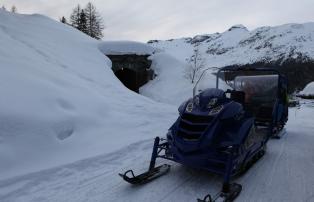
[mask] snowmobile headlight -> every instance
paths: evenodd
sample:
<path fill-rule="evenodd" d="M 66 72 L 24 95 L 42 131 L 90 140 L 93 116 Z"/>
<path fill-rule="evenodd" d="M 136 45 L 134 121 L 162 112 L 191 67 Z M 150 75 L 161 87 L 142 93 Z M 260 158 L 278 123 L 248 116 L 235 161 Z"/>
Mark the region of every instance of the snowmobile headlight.
<path fill-rule="evenodd" d="M 209 115 L 215 115 L 221 112 L 223 108 L 223 105 L 220 105 L 210 110 Z"/>
<path fill-rule="evenodd" d="M 199 96 L 195 96 L 194 99 L 194 101 L 195 105 L 199 106 L 200 104 L 200 100 Z"/>
<path fill-rule="evenodd" d="M 207 103 L 207 108 L 210 108 L 214 106 L 214 104 L 215 106 L 218 100 L 217 98 L 213 98 L 211 99 L 210 100 L 208 104 Z"/>
<path fill-rule="evenodd" d="M 183 114 L 186 108 L 186 102 L 184 102 L 179 106 L 178 111 L 181 116 L 182 112 Z"/>
<path fill-rule="evenodd" d="M 187 113 L 188 112 L 192 112 L 193 110 L 193 102 L 192 102 L 188 103 L 188 104 L 186 108 Z"/>
<path fill-rule="evenodd" d="M 173 137 L 172 130 L 168 130 L 167 137 L 168 140 L 171 141 L 173 140 Z"/>

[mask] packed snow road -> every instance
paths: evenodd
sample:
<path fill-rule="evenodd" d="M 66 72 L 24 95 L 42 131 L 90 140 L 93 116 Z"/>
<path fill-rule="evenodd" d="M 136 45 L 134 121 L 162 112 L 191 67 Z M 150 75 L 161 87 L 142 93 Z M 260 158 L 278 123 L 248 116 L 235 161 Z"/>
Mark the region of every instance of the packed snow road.
<path fill-rule="evenodd" d="M 115 152 L 80 161 L 75 163 L 5 180 L 0 181 L 0 202 L 25 202 L 30 201 L 34 202 L 47 201 L 69 202 L 90 201 L 94 202 L 113 201 L 196 201 L 196 197 L 202 197 L 208 193 L 216 193 L 220 188 L 222 180 L 219 176 L 202 171 L 190 169 L 171 162 L 172 167 L 170 173 L 150 183 L 140 186 L 132 186 L 123 181 L 117 174 L 131 168 L 137 173 L 144 171 L 148 166 L 153 140 L 149 139 L 135 143 Z M 314 127 L 312 117 L 314 107 L 307 104 L 298 109 L 290 109 L 290 117 L 286 130 L 286 134 L 279 140 L 269 140 L 267 154 L 244 175 L 233 180 L 243 185 L 243 190 L 236 201 L 314 201 L 314 177 L 312 173 L 314 166 Z"/>

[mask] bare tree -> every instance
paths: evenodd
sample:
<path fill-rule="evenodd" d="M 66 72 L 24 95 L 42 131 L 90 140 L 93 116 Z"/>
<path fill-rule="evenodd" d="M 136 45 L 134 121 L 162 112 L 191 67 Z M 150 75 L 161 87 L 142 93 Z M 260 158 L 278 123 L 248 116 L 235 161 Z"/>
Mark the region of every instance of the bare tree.
<path fill-rule="evenodd" d="M 205 61 L 200 52 L 199 47 L 197 44 L 196 47 L 194 50 L 194 54 L 188 59 L 187 60 L 188 64 L 185 70 L 185 77 L 190 80 L 192 84 L 199 78 L 201 70 L 203 69 L 205 65 Z"/>
<path fill-rule="evenodd" d="M 17 13 L 17 9 L 15 5 L 14 4 L 11 8 L 11 12 L 13 13 Z"/>

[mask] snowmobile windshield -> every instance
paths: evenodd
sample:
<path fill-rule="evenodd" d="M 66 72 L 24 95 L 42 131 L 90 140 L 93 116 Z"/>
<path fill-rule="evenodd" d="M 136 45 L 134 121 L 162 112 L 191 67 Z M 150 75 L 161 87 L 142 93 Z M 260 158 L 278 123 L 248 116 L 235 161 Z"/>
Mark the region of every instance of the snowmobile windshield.
<path fill-rule="evenodd" d="M 210 68 L 204 70 L 199 78 L 196 83 L 194 88 L 193 89 L 193 97 L 194 97 L 198 94 L 209 88 L 215 88 L 216 74 L 216 69 Z M 225 87 L 224 88 L 230 89 L 232 88 L 224 84 L 221 85 Z"/>

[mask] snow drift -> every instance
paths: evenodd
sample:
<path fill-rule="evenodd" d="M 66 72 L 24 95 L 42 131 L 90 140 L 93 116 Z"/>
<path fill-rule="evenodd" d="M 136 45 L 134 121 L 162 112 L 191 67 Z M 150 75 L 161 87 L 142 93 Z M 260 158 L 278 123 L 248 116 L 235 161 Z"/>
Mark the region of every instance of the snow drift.
<path fill-rule="evenodd" d="M 0 73 L 0 91 L 1 95 L 0 104 L 0 179 L 46 168 L 113 151 L 138 140 L 147 139 L 165 133 L 176 113 L 175 108 L 159 104 L 126 89 L 111 71 L 111 61 L 98 50 L 98 41 L 92 39 L 73 28 L 40 15 L 22 15 L 10 13 L 0 10 L 0 60 L 1 64 Z"/>

